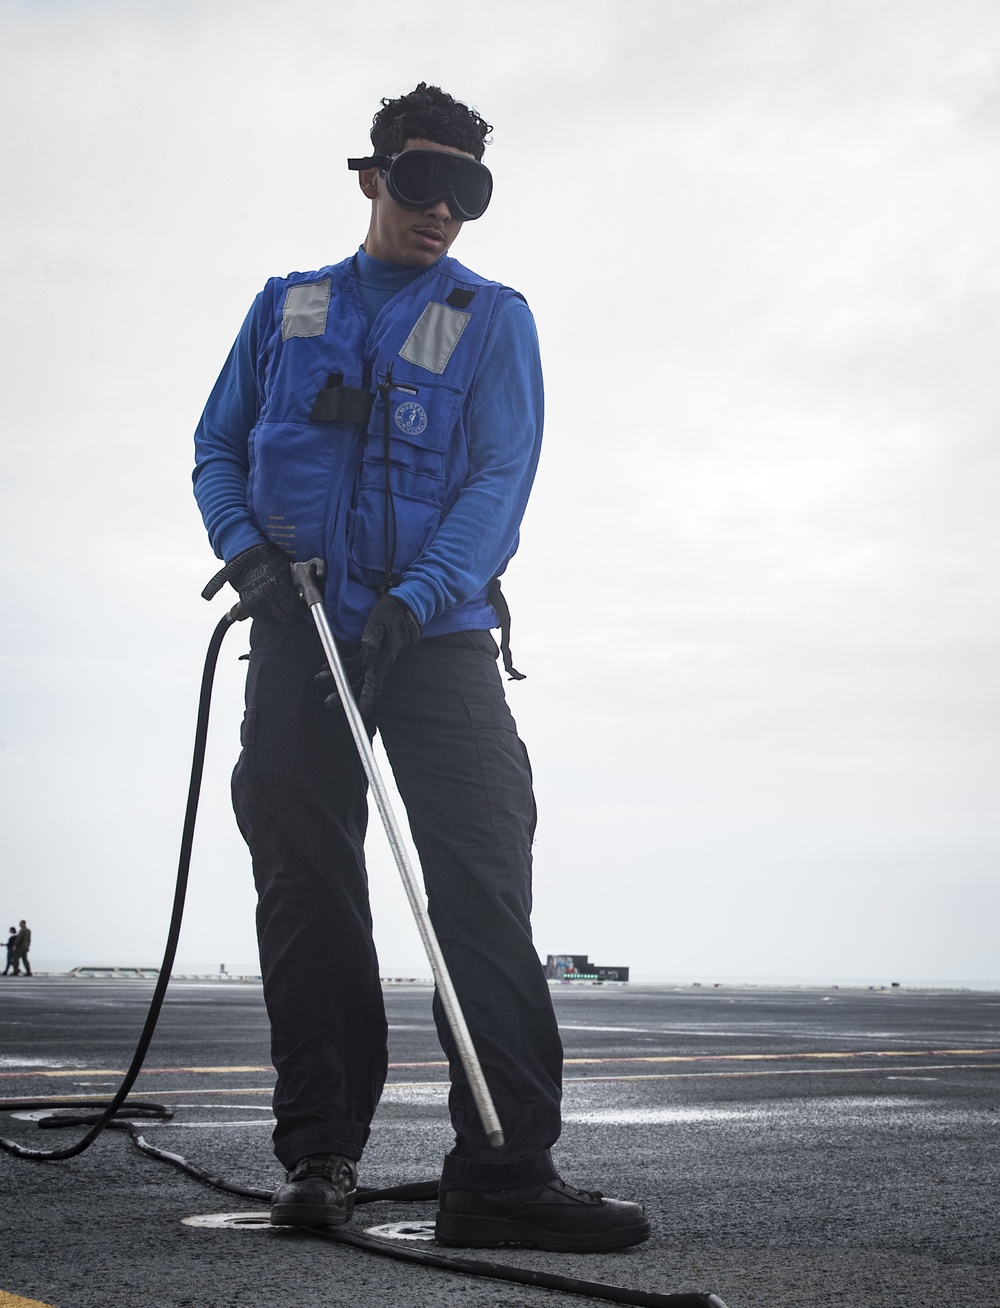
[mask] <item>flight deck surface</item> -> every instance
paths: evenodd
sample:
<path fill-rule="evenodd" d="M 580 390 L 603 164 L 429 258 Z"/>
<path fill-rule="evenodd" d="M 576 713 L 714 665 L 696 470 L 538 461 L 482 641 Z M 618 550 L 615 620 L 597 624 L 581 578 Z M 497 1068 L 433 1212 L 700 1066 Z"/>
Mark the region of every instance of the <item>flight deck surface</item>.
<path fill-rule="evenodd" d="M 566 1180 L 645 1204 L 654 1231 L 649 1242 L 616 1254 L 570 1255 L 511 1248 L 468 1256 L 662 1293 L 715 1291 L 730 1308 L 917 1308 L 954 1303 L 1000 1308 L 1000 993 L 574 984 L 552 987 L 565 1047 L 564 1131 L 555 1156 Z M 184 1220 L 258 1211 L 264 1205 L 228 1196 L 138 1152 L 124 1133 L 107 1131 L 84 1155 L 58 1163 L 29 1162 L 0 1152 L 0 1306 L 26 1299 L 61 1308 L 257 1308 L 272 1305 L 402 1308 L 462 1302 L 463 1308 L 549 1308 L 578 1301 L 548 1289 L 471 1279 L 252 1223 L 212 1225 Z M 272 1072 L 261 986 L 250 981 L 173 981 L 135 1096 L 170 1106 L 173 1119 L 142 1124 L 145 1139 L 231 1181 L 271 1190 L 283 1177 L 270 1149 Z M 150 980 L 6 977 L 0 988 L 0 1098 L 8 1100 L 112 1095 L 131 1056 L 152 990 Z M 421 984 L 385 986 L 390 1032 L 390 1077 L 358 1178 L 366 1187 L 433 1179 L 450 1144 L 446 1069 L 431 1019 L 431 988 Z M 84 1129 L 47 1130 L 0 1107 L 0 1134 L 32 1148 L 56 1148 L 74 1141 Z M 434 1204 L 391 1202 L 357 1208 L 352 1229 L 432 1220 Z"/>

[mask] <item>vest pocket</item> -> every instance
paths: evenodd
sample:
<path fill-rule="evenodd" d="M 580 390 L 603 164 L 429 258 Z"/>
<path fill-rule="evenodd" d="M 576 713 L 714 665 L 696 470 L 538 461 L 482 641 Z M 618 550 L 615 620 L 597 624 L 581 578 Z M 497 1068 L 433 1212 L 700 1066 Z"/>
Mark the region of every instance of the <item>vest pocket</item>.
<path fill-rule="evenodd" d="M 350 429 L 341 425 L 326 428 L 260 422 L 251 432 L 248 444 L 250 471 L 248 483 L 248 505 L 260 530 L 293 558 L 304 559 L 326 555 L 328 506 L 332 492 L 345 483 L 351 451 Z"/>
<path fill-rule="evenodd" d="M 365 436 L 364 451 L 348 526 L 349 574 L 367 585 L 378 585 L 387 572 L 401 573 L 414 561 L 437 530 L 445 503 L 449 469 L 446 465 L 451 435 L 457 422 L 462 399 L 461 393 L 451 388 L 422 382 L 418 385 L 405 383 L 390 393 L 387 409 L 383 395 L 377 395 Z M 388 430 L 388 489 L 386 454 L 386 426 Z"/>

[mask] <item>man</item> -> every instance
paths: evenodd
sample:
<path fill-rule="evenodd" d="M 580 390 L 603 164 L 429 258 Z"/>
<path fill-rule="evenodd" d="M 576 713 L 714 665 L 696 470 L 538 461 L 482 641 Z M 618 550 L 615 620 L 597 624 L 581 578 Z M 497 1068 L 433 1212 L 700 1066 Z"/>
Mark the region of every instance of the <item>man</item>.
<path fill-rule="evenodd" d="M 357 1168 L 387 1073 L 386 1027 L 365 874 L 366 780 L 341 707 L 321 676 L 322 648 L 290 581 L 289 560 L 325 559 L 325 605 L 370 729 L 380 731 L 419 851 L 432 919 L 506 1137 L 499 1151 L 488 1143 L 437 997 L 433 1009 L 451 1073 L 450 1109 L 457 1142 L 444 1161 L 436 1228 L 439 1241 L 462 1247 L 517 1242 L 555 1250 L 616 1248 L 640 1242 L 650 1231 L 641 1208 L 576 1189 L 560 1181 L 549 1153 L 560 1132 L 561 1047 L 548 990 L 529 932 L 531 849 L 535 815 L 528 759 L 505 701 L 491 630 L 506 611 L 496 580 L 513 554 L 541 443 L 542 387 L 534 320 L 520 295 L 467 269 L 447 255 L 463 224 L 485 212 L 493 183 L 481 161 L 489 124 L 439 89 L 421 83 L 408 96 L 384 101 L 370 132 L 375 154 L 348 161 L 371 208 L 367 236 L 358 254 L 333 267 L 270 281 L 254 303 L 205 410 L 196 438 L 195 490 L 213 547 L 226 565 L 206 591 L 230 580 L 253 619 L 241 757 L 232 782 L 237 819 L 253 856 L 262 972 L 276 1072 L 274 1150 L 288 1172 L 270 1212 L 274 1224 L 335 1227 L 352 1214 Z"/>
<path fill-rule="evenodd" d="M 31 932 L 23 918 L 19 923 L 19 929 L 15 938 L 14 949 L 14 975 L 21 975 L 20 968 L 23 963 L 24 974 L 28 976 L 33 975 L 28 961 L 28 956 L 31 940 Z"/>
<path fill-rule="evenodd" d="M 17 929 L 13 926 L 9 928 L 9 935 L 6 944 L 6 965 L 3 975 L 5 976 L 13 970 L 14 964 L 14 956 L 17 939 Z"/>

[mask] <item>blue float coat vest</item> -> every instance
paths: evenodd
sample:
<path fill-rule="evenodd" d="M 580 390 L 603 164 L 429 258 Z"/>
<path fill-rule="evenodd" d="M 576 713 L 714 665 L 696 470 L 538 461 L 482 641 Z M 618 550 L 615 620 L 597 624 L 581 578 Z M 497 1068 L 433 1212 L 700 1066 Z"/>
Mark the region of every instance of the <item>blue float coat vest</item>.
<path fill-rule="evenodd" d="M 356 642 L 380 589 L 392 588 L 431 540 L 467 479 L 469 396 L 491 322 L 499 305 L 516 292 L 479 276 L 446 256 L 388 301 L 369 329 L 350 259 L 319 271 L 270 280 L 263 292 L 258 363 L 261 409 L 249 438 L 248 506 L 259 530 L 297 561 L 319 556 L 326 560 L 325 606 L 336 635 Z M 425 636 L 497 625 L 485 583 L 478 593 L 464 598 L 424 625 Z M 500 573 L 516 547 L 516 536 L 496 570 Z"/>

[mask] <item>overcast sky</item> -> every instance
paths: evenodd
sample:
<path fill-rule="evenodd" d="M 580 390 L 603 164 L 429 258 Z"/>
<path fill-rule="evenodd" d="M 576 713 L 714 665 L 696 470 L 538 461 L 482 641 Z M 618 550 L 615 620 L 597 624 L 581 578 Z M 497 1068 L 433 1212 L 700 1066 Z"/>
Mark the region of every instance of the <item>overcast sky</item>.
<path fill-rule="evenodd" d="M 368 212 L 344 159 L 365 152 L 377 102 L 426 80 L 475 105 L 493 125 L 494 204 L 459 236 L 455 256 L 526 294 L 538 321 L 548 393 L 542 466 L 508 583 L 516 662 L 529 677 L 508 695 L 534 764 L 540 815 L 536 853 L 536 946 L 667 978 L 1000 984 L 997 754 L 1000 11 L 994 0 L 468 0 L 447 10 L 326 0 L 0 2 L 0 9 L 3 312 L 0 351 L 4 495 L 0 915 L 33 926 L 35 967 L 158 962 L 173 888 L 203 653 L 224 604 L 205 605 L 199 590 L 216 569 L 190 490 L 193 427 L 248 306 L 267 277 L 338 261 L 362 241 Z M 241 710 L 245 626 L 224 645 L 180 969 L 254 968 L 251 871 L 227 799 Z M 381 829 L 373 822 L 369 860 L 383 974 L 429 974 Z"/>

